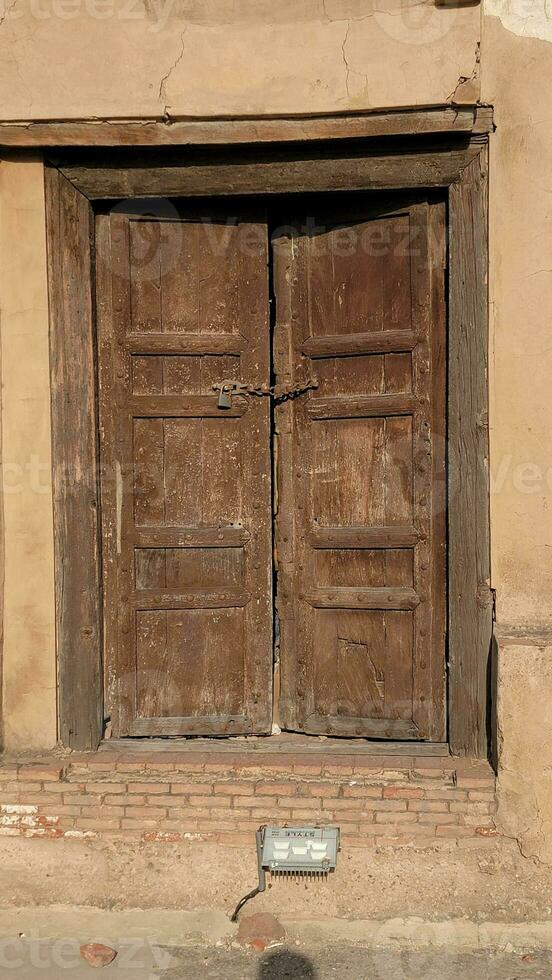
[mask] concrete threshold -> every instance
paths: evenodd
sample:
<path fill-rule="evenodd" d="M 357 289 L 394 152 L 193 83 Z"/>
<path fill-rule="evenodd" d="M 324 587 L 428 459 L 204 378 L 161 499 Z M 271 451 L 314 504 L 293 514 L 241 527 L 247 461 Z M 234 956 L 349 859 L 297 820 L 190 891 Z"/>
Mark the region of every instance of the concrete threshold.
<path fill-rule="evenodd" d="M 144 942 L 157 947 L 180 948 L 187 945 L 229 945 L 234 941 L 237 927 L 230 922 L 227 912 L 218 909 L 192 912 L 159 909 L 110 911 L 89 907 L 48 906 L 44 907 L 0 909 L 0 941 L 17 938 L 29 941 L 62 940 L 85 942 L 99 941 L 115 947 L 136 942 Z M 289 939 L 310 945 L 322 942 L 393 950 L 408 949 L 438 949 L 450 951 L 503 950 L 552 950 L 552 920 L 513 922 L 477 922 L 464 918 L 434 921 L 412 916 L 382 920 L 326 918 L 295 918 L 280 917 Z M 252 906 L 244 915 L 253 914 L 256 909 Z"/>

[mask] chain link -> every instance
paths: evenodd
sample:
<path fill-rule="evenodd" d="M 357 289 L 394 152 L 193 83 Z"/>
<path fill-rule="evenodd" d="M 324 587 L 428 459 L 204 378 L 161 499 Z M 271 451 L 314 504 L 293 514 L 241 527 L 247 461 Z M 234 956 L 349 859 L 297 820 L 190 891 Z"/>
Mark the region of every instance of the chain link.
<path fill-rule="evenodd" d="M 276 384 L 272 386 L 264 385 L 256 386 L 231 380 L 221 382 L 213 385 L 213 389 L 220 392 L 221 396 L 225 394 L 229 396 L 240 393 L 258 396 L 266 396 L 274 398 L 275 401 L 282 401 L 296 396 L 309 390 L 318 388 L 318 382 L 309 377 L 306 381 L 293 384 Z"/>

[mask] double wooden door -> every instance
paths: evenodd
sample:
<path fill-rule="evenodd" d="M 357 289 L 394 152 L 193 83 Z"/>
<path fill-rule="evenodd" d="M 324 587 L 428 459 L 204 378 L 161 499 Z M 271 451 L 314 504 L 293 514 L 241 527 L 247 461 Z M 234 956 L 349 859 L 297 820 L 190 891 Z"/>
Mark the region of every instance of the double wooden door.
<path fill-rule="evenodd" d="M 430 201 L 343 196 L 337 201 L 305 200 L 285 217 L 247 203 L 193 207 L 177 202 L 167 216 L 118 209 L 97 216 L 97 294 L 106 700 L 115 736 L 269 733 L 275 716 L 281 727 L 307 733 L 441 741 L 445 735 L 445 420 L 444 205 Z"/>

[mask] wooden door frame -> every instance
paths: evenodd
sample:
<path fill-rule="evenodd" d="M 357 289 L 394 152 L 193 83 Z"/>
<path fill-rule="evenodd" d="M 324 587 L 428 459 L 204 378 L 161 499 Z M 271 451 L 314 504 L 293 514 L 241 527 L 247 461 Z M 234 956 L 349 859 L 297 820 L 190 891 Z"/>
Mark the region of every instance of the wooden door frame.
<path fill-rule="evenodd" d="M 0 127 L 0 145 L 39 146 L 45 149 L 52 395 L 52 435 L 60 742 L 76 750 L 96 749 L 103 735 L 101 564 L 100 559 L 94 291 L 94 200 L 179 196 L 194 197 L 317 191 L 443 188 L 447 195 L 449 220 L 448 279 L 448 692 L 449 744 L 452 754 L 486 758 L 489 744 L 489 661 L 492 630 L 492 594 L 490 586 L 487 361 L 488 329 L 487 269 L 488 265 L 488 134 L 492 128 L 491 110 L 474 106 L 397 112 L 263 120 L 190 121 L 178 123 L 178 133 L 156 120 L 142 123 L 47 123 L 24 127 Z M 46 151 L 47 146 L 70 146 L 67 150 Z M 138 127 L 147 123 L 147 138 Z"/>

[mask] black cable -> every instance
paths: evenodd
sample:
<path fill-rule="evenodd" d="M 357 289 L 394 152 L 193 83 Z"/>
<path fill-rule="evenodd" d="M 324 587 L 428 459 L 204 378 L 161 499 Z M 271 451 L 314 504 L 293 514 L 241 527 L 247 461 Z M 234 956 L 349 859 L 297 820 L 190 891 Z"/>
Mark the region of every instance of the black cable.
<path fill-rule="evenodd" d="M 257 896 L 260 892 L 259 886 L 258 886 L 247 894 L 241 899 L 236 907 L 234 912 L 231 917 L 230 922 L 236 922 L 240 911 L 247 901 Z"/>

